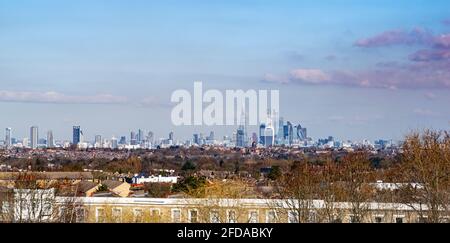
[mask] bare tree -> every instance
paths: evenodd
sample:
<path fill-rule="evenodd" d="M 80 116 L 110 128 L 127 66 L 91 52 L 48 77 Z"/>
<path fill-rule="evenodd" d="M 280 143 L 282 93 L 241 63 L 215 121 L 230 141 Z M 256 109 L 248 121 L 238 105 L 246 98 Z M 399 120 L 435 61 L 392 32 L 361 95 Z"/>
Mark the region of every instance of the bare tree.
<path fill-rule="evenodd" d="M 306 162 L 295 162 L 292 166 L 289 173 L 284 173 L 276 183 L 276 191 L 281 200 L 276 204 L 280 205 L 270 205 L 280 214 L 292 219 L 291 221 L 302 223 L 312 222 L 315 221 L 315 212 L 316 208 L 314 202 L 317 198 L 320 185 L 320 166 L 310 164 Z"/>
<path fill-rule="evenodd" d="M 255 197 L 255 193 L 252 187 L 246 182 L 242 180 L 215 180 L 213 181 L 209 181 L 205 186 L 192 190 L 187 193 L 190 198 L 196 198 L 200 199 L 198 205 L 193 205 L 191 211 L 196 214 L 196 220 L 191 217 L 191 221 L 202 222 L 231 223 L 244 222 L 248 222 L 249 220 L 247 212 L 240 203 L 239 199 L 242 199 Z"/>
<path fill-rule="evenodd" d="M 401 174 L 403 180 L 409 184 L 401 188 L 402 191 L 403 201 L 410 207 L 419 214 L 420 219 L 424 221 L 436 223 L 442 221 L 444 217 L 450 216 L 449 212 L 450 196 L 450 136 L 448 132 L 426 130 L 422 134 L 414 133 L 408 136 L 403 145 L 403 152 Z"/>
<path fill-rule="evenodd" d="M 350 211 L 351 215 L 350 220 L 353 223 L 359 223 L 363 222 L 364 218 L 368 213 L 369 209 L 369 203 L 372 199 L 374 194 L 373 186 L 369 185 L 373 180 L 373 175 L 374 171 L 370 168 L 370 163 L 367 152 L 364 151 L 360 152 L 353 152 L 346 155 L 340 163 L 338 175 L 341 180 L 340 184 L 343 194 L 343 201 L 350 203 Z"/>
<path fill-rule="evenodd" d="M 338 181 L 340 180 L 339 175 L 339 168 L 337 164 L 333 161 L 331 157 L 328 157 L 325 162 L 319 175 L 320 185 L 318 189 L 318 196 L 323 202 L 322 208 L 318 212 L 318 221 L 321 222 L 335 223 L 343 221 L 343 215 L 344 211 L 339 207 L 337 207 L 339 200 L 343 200 L 343 193 L 344 191 L 341 185 Z"/>
<path fill-rule="evenodd" d="M 79 209 L 82 206 L 75 197 L 56 197 L 56 193 L 59 187 L 59 182 L 50 180 L 44 176 L 46 175 L 35 173 L 19 173 L 15 179 L 14 177 L 14 189 L 9 190 L 5 199 L 2 203 L 2 217 L 5 221 L 21 223 L 24 222 L 34 223 L 51 222 L 76 222 L 75 211 Z"/>

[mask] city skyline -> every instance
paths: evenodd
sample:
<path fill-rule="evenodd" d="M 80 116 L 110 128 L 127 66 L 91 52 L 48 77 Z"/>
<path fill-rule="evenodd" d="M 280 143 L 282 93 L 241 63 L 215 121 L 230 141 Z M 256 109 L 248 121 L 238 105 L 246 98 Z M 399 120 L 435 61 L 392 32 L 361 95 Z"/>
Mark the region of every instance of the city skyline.
<path fill-rule="evenodd" d="M 130 130 L 129 135 L 112 136 L 110 137 L 95 133 L 92 139 L 85 139 L 83 129 L 79 126 L 72 126 L 72 138 L 55 139 L 53 135 L 53 130 L 47 130 L 45 135 L 39 136 L 39 126 L 31 126 L 29 137 L 18 138 L 13 136 L 15 132 L 10 128 L 5 128 L 5 140 L 0 139 L 0 146 L 9 149 L 15 147 L 22 147 L 34 149 L 46 147 L 47 148 L 68 148 L 74 145 L 80 148 L 85 148 L 140 149 L 140 148 L 147 149 L 156 148 L 160 146 L 164 147 L 177 146 L 201 146 L 206 145 L 243 148 L 248 147 L 260 146 L 265 147 L 278 147 L 282 146 L 295 147 L 311 147 L 334 148 L 369 146 L 398 146 L 401 141 L 391 139 L 381 138 L 374 140 L 364 139 L 360 141 L 338 138 L 331 135 L 324 138 L 313 138 L 307 135 L 307 128 L 301 126 L 301 124 L 294 125 L 289 121 L 284 122 L 284 117 L 279 117 L 278 123 L 274 122 L 273 118 L 268 118 L 268 123 L 261 123 L 258 132 L 248 132 L 245 125 L 241 125 L 230 135 L 225 135 L 222 137 L 215 136 L 215 131 L 211 130 L 209 133 L 197 132 L 192 134 L 190 138 L 176 138 L 173 131 L 169 132 L 167 137 L 154 138 L 154 132 L 141 129 L 134 130 Z"/>
<path fill-rule="evenodd" d="M 38 3 L 31 1 L 0 1 L 1 28 L 4 38 L 0 38 L 0 103 L 2 131 L 11 126 L 15 138 L 30 137 L 29 127 L 38 125 L 42 137 L 51 129 L 55 139 L 71 138 L 73 125 L 80 125 L 90 141 L 99 133 L 106 137 L 129 135 L 130 130 L 142 129 L 154 132 L 156 138 L 165 137 L 173 130 L 176 136 L 188 139 L 195 133 L 214 131 L 217 137 L 233 133 L 238 126 L 173 126 L 170 122 L 170 112 L 174 105 L 170 103 L 170 95 L 176 89 L 192 90 L 194 81 L 203 81 L 206 89 L 276 89 L 280 91 L 280 115 L 307 128 L 313 138 L 334 137 L 353 140 L 400 139 L 409 132 L 425 128 L 446 129 L 450 126 L 450 74 L 449 70 L 450 36 L 450 1 L 435 1 L 432 5 L 423 0 L 401 1 L 322 1 L 318 3 L 255 1 L 231 1 L 221 2 L 199 1 L 182 2 L 164 1 L 135 1 L 131 4 L 123 1 L 88 1 L 66 2 L 43 0 Z M 248 128 L 248 136 L 260 129 L 254 126 Z M 3 141 L 6 134 L 0 133 Z"/>

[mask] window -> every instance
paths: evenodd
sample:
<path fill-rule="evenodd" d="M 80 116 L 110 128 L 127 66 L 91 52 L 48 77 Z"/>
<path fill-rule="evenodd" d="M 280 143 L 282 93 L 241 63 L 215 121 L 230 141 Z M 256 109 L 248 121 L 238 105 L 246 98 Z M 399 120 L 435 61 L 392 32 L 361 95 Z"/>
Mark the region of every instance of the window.
<path fill-rule="evenodd" d="M 416 221 L 419 223 L 427 223 L 428 219 L 428 217 L 426 216 L 419 216 L 418 220 Z"/>
<path fill-rule="evenodd" d="M 105 212 L 104 208 L 96 208 L 96 222 L 99 223 L 104 223 L 105 221 Z"/>
<path fill-rule="evenodd" d="M 258 223 L 258 212 L 256 211 L 250 211 L 249 216 L 249 223 Z"/>
<path fill-rule="evenodd" d="M 313 211 L 309 213 L 309 219 L 308 217 L 309 223 L 312 223 L 316 222 L 317 218 L 317 213 L 314 211 Z"/>
<path fill-rule="evenodd" d="M 77 207 L 79 208 L 76 208 L 76 221 L 77 223 L 81 223 L 85 222 L 85 218 L 86 214 L 85 213 L 85 209 L 81 207 Z"/>
<path fill-rule="evenodd" d="M 218 223 L 222 222 L 220 220 L 220 216 L 218 211 L 211 211 L 210 216 L 210 222 L 213 223 Z"/>
<path fill-rule="evenodd" d="M 122 209 L 120 208 L 113 208 L 112 211 L 112 217 L 114 222 L 117 223 L 121 223 L 122 221 Z"/>
<path fill-rule="evenodd" d="M 160 219 L 160 210 L 158 209 L 151 209 L 150 213 L 151 215 L 151 220 L 155 221 L 159 221 Z"/>
<path fill-rule="evenodd" d="M 8 214 L 10 210 L 10 205 L 8 201 L 4 201 L 2 205 L 2 214 Z"/>
<path fill-rule="evenodd" d="M 350 223 L 359 223 L 359 220 L 357 216 L 352 215 L 348 216 L 350 217 Z"/>
<path fill-rule="evenodd" d="M 60 222 L 66 222 L 66 220 L 67 212 L 66 207 L 62 206 L 61 208 L 60 206 L 59 212 Z"/>
<path fill-rule="evenodd" d="M 266 223 L 276 223 L 277 221 L 277 216 L 275 211 L 271 210 L 269 211 L 267 211 L 266 219 Z"/>
<path fill-rule="evenodd" d="M 200 222 L 198 220 L 198 211 L 195 209 L 193 209 L 189 211 L 189 222 L 192 223 L 196 223 Z"/>
<path fill-rule="evenodd" d="M 340 218 L 336 218 L 330 222 L 334 223 L 342 223 L 342 219 Z"/>
<path fill-rule="evenodd" d="M 376 216 L 374 219 L 375 223 L 382 223 L 383 219 L 381 216 Z"/>
<path fill-rule="evenodd" d="M 450 223 L 450 218 L 447 216 L 442 216 L 444 217 L 440 217 L 440 219 L 439 219 L 441 223 Z"/>
<path fill-rule="evenodd" d="M 236 211 L 232 210 L 229 210 L 227 214 L 228 222 L 229 223 L 237 223 Z"/>
<path fill-rule="evenodd" d="M 403 223 L 403 217 L 396 217 L 395 220 L 396 223 Z"/>
<path fill-rule="evenodd" d="M 181 221 L 181 210 L 179 209 L 172 209 L 172 213 L 171 218 L 172 216 L 172 222 L 175 223 L 180 223 Z"/>
<path fill-rule="evenodd" d="M 143 214 L 143 210 L 139 208 L 135 208 L 133 211 L 134 217 L 134 222 L 138 223 L 142 223 L 144 219 Z"/>
<path fill-rule="evenodd" d="M 299 223 L 299 221 L 298 212 L 294 211 L 289 211 L 288 214 L 288 223 Z"/>
<path fill-rule="evenodd" d="M 51 216 L 52 214 L 53 208 L 51 203 L 44 203 L 42 207 L 42 217 L 47 218 Z"/>

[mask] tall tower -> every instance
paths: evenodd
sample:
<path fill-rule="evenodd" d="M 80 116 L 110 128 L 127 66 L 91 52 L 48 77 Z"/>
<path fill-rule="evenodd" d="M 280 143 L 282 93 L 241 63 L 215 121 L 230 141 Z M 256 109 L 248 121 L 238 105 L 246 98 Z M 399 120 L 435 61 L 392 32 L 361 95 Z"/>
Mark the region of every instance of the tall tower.
<path fill-rule="evenodd" d="M 266 126 L 265 123 L 261 123 L 259 129 L 259 135 L 260 137 L 259 142 L 260 144 L 265 145 L 265 139 L 264 134 Z"/>
<path fill-rule="evenodd" d="M 113 136 L 111 140 L 111 149 L 117 149 L 118 147 L 118 142 L 117 138 Z"/>
<path fill-rule="evenodd" d="M 73 126 L 73 145 L 78 145 L 81 141 L 81 131 L 80 126 Z"/>
<path fill-rule="evenodd" d="M 94 146 L 97 148 L 102 148 L 103 144 L 102 137 L 101 135 L 96 135 L 95 137 Z"/>
<path fill-rule="evenodd" d="M 307 139 L 307 129 L 305 128 L 301 128 L 303 127 L 299 124 L 296 128 L 297 132 L 297 138 L 302 141 L 306 139 Z"/>
<path fill-rule="evenodd" d="M 144 139 L 144 131 L 140 129 L 139 128 L 137 137 L 137 141 L 140 145 L 143 141 Z"/>
<path fill-rule="evenodd" d="M 150 131 L 149 133 L 148 131 L 147 139 L 149 143 L 153 144 L 154 134 L 154 133 Z"/>
<path fill-rule="evenodd" d="M 245 103 L 244 101 L 242 108 L 240 116 L 240 120 L 238 129 L 236 133 L 237 133 L 237 137 L 236 138 L 238 147 L 245 147 L 248 145 L 247 140 L 248 140 L 247 131 L 247 119 L 248 121 L 247 113 L 245 107 Z"/>
<path fill-rule="evenodd" d="M 53 134 L 52 130 L 49 130 L 47 133 L 47 147 L 49 148 L 53 148 L 55 146 Z"/>
<path fill-rule="evenodd" d="M 270 111 L 268 111 L 267 122 L 267 124 L 264 131 L 264 144 L 266 147 L 270 147 L 274 145 L 275 139 L 275 130 L 273 126 L 272 116 L 271 115 Z"/>
<path fill-rule="evenodd" d="M 130 145 L 137 145 L 137 141 L 136 134 L 134 131 L 131 131 L 130 136 Z"/>
<path fill-rule="evenodd" d="M 278 127 L 278 131 L 276 136 L 277 138 L 277 143 L 279 144 L 283 144 L 284 140 L 283 137 L 284 139 L 284 121 L 283 117 L 280 117 L 279 120 Z"/>
<path fill-rule="evenodd" d="M 293 131 L 293 127 L 292 123 L 288 121 L 287 124 L 287 138 L 286 138 L 289 145 L 292 145 L 293 143 L 294 136 Z"/>
<path fill-rule="evenodd" d="M 32 126 L 30 129 L 30 133 L 31 147 L 32 149 L 36 149 L 38 146 L 38 127 L 36 126 Z"/>
<path fill-rule="evenodd" d="M 6 132 L 5 139 L 6 148 L 10 148 L 12 145 L 11 133 L 12 129 L 10 128 L 6 128 Z"/>

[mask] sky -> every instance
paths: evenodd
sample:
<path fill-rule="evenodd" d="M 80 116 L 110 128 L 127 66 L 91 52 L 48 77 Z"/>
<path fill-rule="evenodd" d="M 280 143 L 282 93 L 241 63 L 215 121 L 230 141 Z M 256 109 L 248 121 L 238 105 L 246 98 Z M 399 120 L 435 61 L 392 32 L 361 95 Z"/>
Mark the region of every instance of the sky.
<path fill-rule="evenodd" d="M 179 88 L 193 91 L 194 81 L 202 81 L 205 89 L 275 89 L 280 91 L 280 112 L 284 119 L 308 128 L 308 135 L 316 139 L 332 135 L 341 140 L 380 139 L 400 139 L 411 131 L 427 128 L 448 130 L 450 123 L 450 1 L 404 0 L 397 1 L 385 0 L 272 1 L 258 0 L 197 1 L 93 0 L 64 1 L 52 0 L 0 0 L 0 127 L 11 127 L 15 138 L 29 137 L 30 126 L 39 125 L 41 138 L 45 136 L 47 130 L 52 130 L 56 139 L 70 139 L 72 126 L 80 124 L 87 139 L 92 140 L 97 133 L 106 137 L 128 135 L 131 130 L 153 131 L 157 138 L 168 137 L 169 131 L 174 131 L 175 139 L 190 139 L 193 133 L 209 134 L 212 129 L 219 136 L 230 134 L 237 127 L 175 126 L 171 124 L 170 113 L 175 104 L 170 102 L 171 93 Z M 0 129 L 0 140 L 6 131 Z"/>

